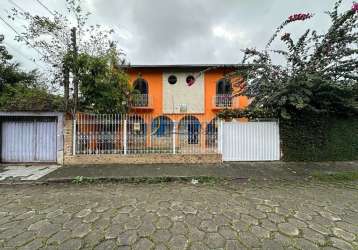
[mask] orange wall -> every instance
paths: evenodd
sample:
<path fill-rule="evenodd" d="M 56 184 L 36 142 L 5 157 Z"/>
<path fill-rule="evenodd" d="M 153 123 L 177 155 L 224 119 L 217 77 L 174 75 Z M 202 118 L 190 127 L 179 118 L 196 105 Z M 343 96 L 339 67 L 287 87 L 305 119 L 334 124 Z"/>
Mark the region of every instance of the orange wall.
<path fill-rule="evenodd" d="M 137 109 L 132 112 L 139 114 L 149 114 L 153 117 L 163 115 L 163 71 L 165 70 L 158 68 L 148 68 L 146 69 L 131 69 L 127 72 L 129 75 L 131 84 L 137 79 L 139 74 L 148 82 L 148 93 L 153 109 L 147 109 L 143 110 Z M 196 117 L 202 122 L 210 121 L 216 117 L 216 114 L 221 110 L 213 109 L 214 105 L 213 99 L 216 94 L 216 82 L 223 77 L 227 73 L 231 71 L 227 69 L 219 69 L 206 72 L 204 76 L 205 106 L 205 114 L 192 114 Z M 233 108 L 245 108 L 248 104 L 248 98 L 244 97 L 236 97 L 239 99 L 236 106 Z M 170 118 L 175 121 L 179 121 L 183 117 L 190 114 L 186 113 L 184 114 L 174 114 L 176 115 L 169 114 L 165 114 Z"/>

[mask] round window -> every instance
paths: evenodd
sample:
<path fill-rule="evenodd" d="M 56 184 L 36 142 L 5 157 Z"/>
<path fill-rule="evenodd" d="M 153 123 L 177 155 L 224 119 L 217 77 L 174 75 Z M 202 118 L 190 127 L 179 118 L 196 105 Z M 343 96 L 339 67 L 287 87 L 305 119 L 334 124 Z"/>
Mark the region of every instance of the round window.
<path fill-rule="evenodd" d="M 195 79 L 194 76 L 190 75 L 188 77 L 187 75 L 186 82 L 188 86 L 190 86 L 194 84 L 195 83 Z"/>
<path fill-rule="evenodd" d="M 169 85 L 170 84 L 176 84 L 177 80 L 177 77 L 174 75 L 170 75 L 168 78 Z"/>

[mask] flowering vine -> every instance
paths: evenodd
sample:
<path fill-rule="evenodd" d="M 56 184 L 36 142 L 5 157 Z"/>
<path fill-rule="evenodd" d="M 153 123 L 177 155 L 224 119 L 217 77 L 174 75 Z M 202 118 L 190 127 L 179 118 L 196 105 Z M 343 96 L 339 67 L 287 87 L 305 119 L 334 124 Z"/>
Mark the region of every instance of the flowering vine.
<path fill-rule="evenodd" d="M 358 12 L 358 3 L 356 2 L 354 2 L 352 8 L 353 11 Z"/>

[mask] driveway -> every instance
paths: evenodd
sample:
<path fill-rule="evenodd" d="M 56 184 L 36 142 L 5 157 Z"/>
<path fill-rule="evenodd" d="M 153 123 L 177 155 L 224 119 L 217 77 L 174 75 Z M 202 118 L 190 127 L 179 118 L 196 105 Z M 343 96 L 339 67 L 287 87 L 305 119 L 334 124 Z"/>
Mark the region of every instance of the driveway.
<path fill-rule="evenodd" d="M 1 182 L 12 181 L 36 181 L 54 171 L 60 168 L 60 166 L 58 165 L 1 165 L 0 168 L 0 180 Z"/>
<path fill-rule="evenodd" d="M 220 184 L 200 184 L 196 185 L 179 183 L 153 184 L 101 184 L 83 185 L 67 184 L 43 186 L 30 186 L 26 185 L 0 187 L 0 249 L 149 249 L 294 249 L 358 249 L 358 182 L 326 183 L 310 181 L 292 182 L 267 182 L 242 184 L 238 183 Z"/>

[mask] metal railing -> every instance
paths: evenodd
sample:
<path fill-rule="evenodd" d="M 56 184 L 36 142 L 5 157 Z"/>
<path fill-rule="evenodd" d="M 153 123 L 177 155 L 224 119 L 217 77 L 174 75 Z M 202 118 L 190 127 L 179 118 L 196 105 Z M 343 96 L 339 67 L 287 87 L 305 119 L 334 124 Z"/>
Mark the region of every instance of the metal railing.
<path fill-rule="evenodd" d="M 144 107 L 150 107 L 151 105 L 151 97 L 147 94 L 136 94 L 132 96 L 132 100 L 131 103 L 132 107 L 139 107 L 137 108 Z"/>
<path fill-rule="evenodd" d="M 88 114 L 78 113 L 74 125 L 75 132 L 74 135 L 74 154 L 120 154 L 124 155 L 129 154 L 212 154 L 218 152 L 218 125 L 216 120 L 209 122 L 199 122 L 199 120 L 192 116 L 178 117 L 182 119 L 175 119 L 165 116 L 153 117 L 149 115 L 142 115 L 130 114 L 126 115 L 114 114 L 107 114 L 103 115 L 97 114 Z"/>
<path fill-rule="evenodd" d="M 226 94 L 224 95 L 218 95 L 214 96 L 214 103 L 215 107 L 220 107 L 225 108 L 232 107 L 233 102 L 233 98 L 231 94 Z"/>

